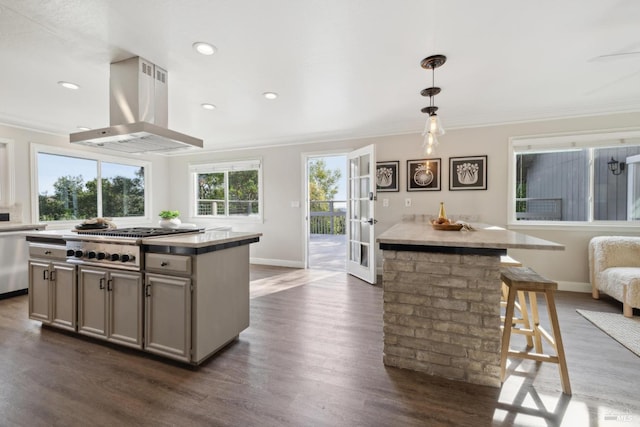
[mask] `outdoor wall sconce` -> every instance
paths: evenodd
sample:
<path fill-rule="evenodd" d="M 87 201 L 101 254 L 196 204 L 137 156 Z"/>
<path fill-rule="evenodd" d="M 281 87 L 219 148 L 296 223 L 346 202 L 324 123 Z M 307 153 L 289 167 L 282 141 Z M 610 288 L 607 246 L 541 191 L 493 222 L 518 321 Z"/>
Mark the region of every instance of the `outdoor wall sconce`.
<path fill-rule="evenodd" d="M 625 169 L 625 162 L 620 162 L 616 160 L 615 160 L 612 156 L 611 161 L 607 162 L 609 170 L 611 171 L 613 175 L 619 175 L 623 173 Z"/>

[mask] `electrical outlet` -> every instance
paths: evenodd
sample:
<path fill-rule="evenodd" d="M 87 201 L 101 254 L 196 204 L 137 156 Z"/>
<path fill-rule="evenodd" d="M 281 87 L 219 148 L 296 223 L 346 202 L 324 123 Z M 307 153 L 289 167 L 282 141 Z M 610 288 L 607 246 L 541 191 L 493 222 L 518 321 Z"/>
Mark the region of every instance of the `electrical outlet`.
<path fill-rule="evenodd" d="M 383 201 L 383 207 L 389 207 L 389 199 L 385 198 L 381 201 Z"/>
<path fill-rule="evenodd" d="M 411 207 L 412 203 L 412 202 L 411 198 L 406 198 L 405 201 L 405 207 Z"/>

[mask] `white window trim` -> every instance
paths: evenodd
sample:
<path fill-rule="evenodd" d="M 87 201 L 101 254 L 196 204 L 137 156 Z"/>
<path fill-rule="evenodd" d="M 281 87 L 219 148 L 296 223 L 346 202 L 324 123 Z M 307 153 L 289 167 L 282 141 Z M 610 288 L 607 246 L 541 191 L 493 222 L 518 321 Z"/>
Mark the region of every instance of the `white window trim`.
<path fill-rule="evenodd" d="M 510 137 L 508 148 L 508 184 L 507 207 L 507 224 L 510 229 L 568 230 L 579 231 L 628 232 L 637 232 L 640 227 L 640 221 L 593 221 L 593 159 L 590 159 L 589 188 L 590 188 L 589 215 L 589 221 L 516 221 L 515 212 L 516 155 L 522 153 L 535 153 L 561 151 L 566 151 L 573 148 L 580 149 L 597 147 L 602 148 L 618 146 L 625 144 L 640 145 L 640 129 L 636 128 L 614 130 L 532 136 Z"/>
<path fill-rule="evenodd" d="M 191 185 L 189 193 L 189 212 L 190 218 L 199 221 L 204 221 L 242 223 L 264 223 L 263 180 L 263 162 L 261 157 L 256 158 L 235 160 L 228 160 L 217 162 L 195 163 L 189 163 L 188 168 L 189 181 Z M 220 172 L 238 170 L 246 170 L 249 169 L 258 169 L 258 198 L 259 214 L 254 216 L 236 216 L 218 215 L 214 216 L 202 215 L 197 215 L 196 202 L 198 189 L 196 175 L 199 173 L 205 173 Z"/>
<path fill-rule="evenodd" d="M 31 190 L 31 213 L 32 221 L 39 222 L 39 203 L 38 198 L 39 192 L 37 156 L 40 153 L 66 156 L 98 161 L 103 162 L 115 163 L 140 167 L 144 167 L 145 193 L 145 211 L 144 216 L 136 217 L 121 217 L 112 219 L 120 225 L 129 225 L 138 224 L 151 221 L 150 213 L 151 211 L 151 196 L 152 192 L 150 176 L 152 164 L 148 161 L 106 155 L 101 153 L 97 154 L 65 148 L 34 143 L 30 143 Z M 78 224 L 78 220 L 64 220 L 62 221 L 53 221 L 47 222 L 55 228 L 67 228 Z M 98 186 L 98 203 L 101 203 L 101 193 L 100 186 Z"/>

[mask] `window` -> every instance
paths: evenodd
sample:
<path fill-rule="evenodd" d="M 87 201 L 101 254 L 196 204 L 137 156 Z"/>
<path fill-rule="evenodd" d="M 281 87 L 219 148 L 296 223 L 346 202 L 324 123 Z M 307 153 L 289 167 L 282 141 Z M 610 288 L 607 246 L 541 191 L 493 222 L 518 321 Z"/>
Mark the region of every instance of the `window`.
<path fill-rule="evenodd" d="M 260 219 L 262 214 L 261 191 L 261 162 L 257 160 L 199 165 L 191 165 L 190 170 L 194 184 L 194 216 L 204 217 L 241 218 L 251 218 Z"/>
<path fill-rule="evenodd" d="M 15 188 L 14 184 L 15 170 L 14 141 L 9 139 L 0 138 L 0 206 L 7 207 L 14 204 L 15 200 Z"/>
<path fill-rule="evenodd" d="M 554 222 L 576 222 L 580 223 L 630 221 L 638 219 L 633 210 L 640 202 L 636 192 L 632 192 L 633 186 L 639 186 L 637 168 L 632 165 L 640 152 L 640 132 L 626 132 L 622 134 L 581 135 L 511 140 L 513 183 L 511 223 L 524 223 L 533 221 Z"/>
<path fill-rule="evenodd" d="M 36 176 L 38 192 L 37 199 L 37 217 L 39 221 L 57 221 L 86 219 L 94 217 L 126 218 L 131 217 L 144 217 L 146 204 L 145 183 L 146 162 L 137 162 L 126 163 L 118 161 L 108 161 L 94 158 L 71 156 L 50 149 L 42 148 L 35 151 Z"/>

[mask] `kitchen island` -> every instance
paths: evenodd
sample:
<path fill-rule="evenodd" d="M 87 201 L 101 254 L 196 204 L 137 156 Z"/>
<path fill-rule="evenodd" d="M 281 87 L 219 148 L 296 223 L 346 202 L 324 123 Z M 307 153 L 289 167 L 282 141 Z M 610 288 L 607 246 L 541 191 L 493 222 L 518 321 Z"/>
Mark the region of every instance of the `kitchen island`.
<path fill-rule="evenodd" d="M 402 222 L 382 233 L 377 239 L 383 252 L 384 340 L 383 360 L 386 365 L 419 371 L 438 376 L 478 384 L 500 387 L 500 346 L 501 342 L 500 313 L 501 283 L 500 278 L 500 258 L 510 249 L 563 250 L 563 245 L 497 227 L 485 225 L 473 225 L 474 231 L 448 231 L 436 230 L 427 222 Z"/>
<path fill-rule="evenodd" d="M 259 241 L 261 234 L 226 231 L 213 231 L 153 237 L 140 237 L 126 234 L 132 230 L 145 232 L 154 228 L 117 229 L 126 236 L 92 235 L 59 230 L 29 233 L 25 236 L 29 244 L 29 317 L 48 325 L 73 331 L 80 334 L 134 348 L 195 365 L 199 364 L 239 336 L 249 325 L 249 245 Z"/>

